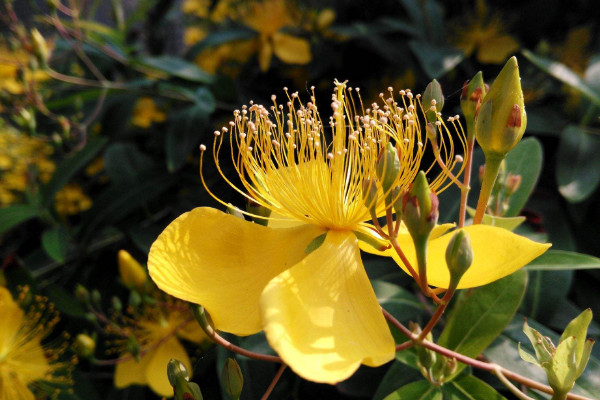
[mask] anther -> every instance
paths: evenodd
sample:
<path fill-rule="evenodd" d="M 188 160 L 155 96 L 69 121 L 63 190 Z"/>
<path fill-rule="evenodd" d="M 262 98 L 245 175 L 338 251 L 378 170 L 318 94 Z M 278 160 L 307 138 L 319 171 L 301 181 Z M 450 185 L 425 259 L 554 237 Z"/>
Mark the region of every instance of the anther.
<path fill-rule="evenodd" d="M 202 144 L 200 146 L 199 145 L 200 151 L 204 152 L 206 150 L 206 146 L 203 144 Z"/>

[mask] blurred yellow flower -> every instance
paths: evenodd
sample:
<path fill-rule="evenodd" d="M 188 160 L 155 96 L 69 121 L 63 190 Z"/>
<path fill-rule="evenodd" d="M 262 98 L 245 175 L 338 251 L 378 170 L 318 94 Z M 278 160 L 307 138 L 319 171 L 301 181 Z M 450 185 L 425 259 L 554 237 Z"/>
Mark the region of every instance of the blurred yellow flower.
<path fill-rule="evenodd" d="M 5 206 L 18 201 L 36 173 L 41 182 L 48 182 L 54 171 L 55 165 L 50 158 L 53 152 L 53 147 L 41 138 L 33 137 L 20 133 L 9 125 L 5 125 L 0 120 L 0 206 Z"/>
<path fill-rule="evenodd" d="M 463 51 L 468 56 L 476 52 L 476 57 L 479 62 L 485 64 L 502 64 L 519 48 L 519 44 L 514 37 L 506 33 L 506 25 L 498 14 L 491 14 L 484 0 L 477 0 L 477 11 L 466 18 L 466 21 L 460 21 L 455 27 L 454 44 Z"/>
<path fill-rule="evenodd" d="M 183 41 L 186 46 L 191 46 L 203 40 L 207 35 L 207 31 L 197 26 L 191 26 L 193 27 L 188 27 L 184 30 L 184 34 Z"/>
<path fill-rule="evenodd" d="M 55 209 L 59 215 L 63 216 L 74 215 L 91 208 L 92 203 L 91 199 L 83 193 L 81 186 L 75 183 L 69 183 L 60 190 L 55 196 Z"/>
<path fill-rule="evenodd" d="M 182 3 L 181 9 L 184 13 L 196 15 L 197 17 L 204 18 L 208 16 L 209 14 L 211 4 L 211 0 L 184 0 Z"/>
<path fill-rule="evenodd" d="M 263 0 L 248 2 L 241 18 L 242 22 L 259 33 L 258 44 L 259 42 L 258 56 L 259 64 L 262 71 L 268 71 L 273 54 L 286 64 L 308 64 L 312 59 L 310 44 L 306 39 L 283 32 L 281 28 L 297 26 L 300 12 L 289 0 Z"/>
<path fill-rule="evenodd" d="M 11 50 L 4 46 L 0 46 L 0 90 L 5 90 L 12 94 L 20 94 L 24 92 L 23 82 L 20 82 L 17 77 L 20 68 L 24 73 L 24 77 L 26 81 L 32 80 L 41 81 L 48 79 L 48 75 L 42 70 L 31 71 L 29 67 L 29 59 L 33 56 L 23 50 Z"/>
<path fill-rule="evenodd" d="M 195 320 L 191 311 L 184 303 L 170 301 L 162 307 L 147 308 L 146 313 L 137 317 L 131 330 L 131 334 L 141 346 L 139 360 L 127 352 L 122 352 L 121 357 L 124 361 L 117 363 L 114 378 L 114 383 L 117 388 L 124 388 L 131 385 L 147 385 L 158 395 L 166 397 L 173 397 L 173 390 L 167 378 L 166 370 L 169 360 L 173 358 L 181 361 L 192 376 L 192 364 L 186 351 L 178 339 L 183 339 L 199 345 L 208 340 L 203 331 Z"/>
<path fill-rule="evenodd" d="M 104 170 L 105 166 L 104 159 L 101 157 L 97 157 L 88 164 L 85 169 L 85 174 L 88 176 L 94 176 L 98 174 L 102 171 Z"/>
<path fill-rule="evenodd" d="M 68 382 L 68 364 L 58 361 L 59 356 L 64 353 L 65 347 L 53 348 L 42 345 L 42 341 L 50 332 L 58 320 L 57 314 L 44 298 L 34 296 L 34 304 L 29 312 L 25 312 L 13 298 L 8 289 L 0 286 L 0 319 L 1 323 L 0 336 L 0 399 L 11 400 L 33 400 L 38 397 L 33 392 L 41 381 L 64 384 Z M 26 288 L 22 295 L 30 295 Z"/>
<path fill-rule="evenodd" d="M 165 121 L 167 116 L 163 111 L 158 108 L 153 100 L 149 97 L 141 97 L 137 101 L 133 111 L 132 120 L 132 124 L 139 127 L 144 128 L 148 128 L 152 123 L 156 122 L 160 123 Z"/>

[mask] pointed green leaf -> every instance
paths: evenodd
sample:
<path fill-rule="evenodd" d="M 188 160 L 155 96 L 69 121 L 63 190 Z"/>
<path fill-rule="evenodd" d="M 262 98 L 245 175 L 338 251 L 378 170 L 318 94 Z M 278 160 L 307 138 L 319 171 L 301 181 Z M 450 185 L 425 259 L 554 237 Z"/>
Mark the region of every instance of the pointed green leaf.
<path fill-rule="evenodd" d="M 136 61 L 140 64 L 168 74 L 181 79 L 194 82 L 207 84 L 212 83 L 214 77 L 203 70 L 196 65 L 183 59 L 168 55 L 153 57 L 141 57 Z"/>
<path fill-rule="evenodd" d="M 560 392 L 569 392 L 572 388 L 576 378 L 576 369 L 575 350 L 577 346 L 577 339 L 574 337 L 568 337 L 557 346 L 552 362 L 544 366 L 548 376 L 549 385 Z"/>
<path fill-rule="evenodd" d="M 525 361 L 535 365 L 541 368 L 541 366 L 536 358 L 532 355 L 526 351 L 522 349 L 520 342 L 518 345 L 518 351 L 521 358 Z"/>
<path fill-rule="evenodd" d="M 442 400 L 443 396 L 440 388 L 426 381 L 420 380 L 422 381 L 413 382 L 404 386 L 387 396 L 384 400 Z"/>
<path fill-rule="evenodd" d="M 576 360 L 580 360 L 583 353 L 586 341 L 587 335 L 587 331 L 593 315 L 591 309 L 588 308 L 582 312 L 579 316 L 572 320 L 565 329 L 562 335 L 561 335 L 559 343 L 565 340 L 570 337 L 575 337 L 577 340 L 577 346 L 575 354 Z"/>
<path fill-rule="evenodd" d="M 523 269 L 509 276 L 488 285 L 475 289 L 471 292 L 463 291 L 459 300 L 452 310 L 440 337 L 438 343 L 443 346 L 471 357 L 476 357 L 501 333 L 504 328 L 512 319 L 522 300 L 526 288 L 527 274 Z M 465 366 L 460 363 L 457 372 L 452 376 L 456 376 Z"/>
<path fill-rule="evenodd" d="M 523 216 L 511 217 L 500 217 L 487 214 L 484 214 L 482 224 L 492 226 L 494 226 L 506 229 L 510 231 L 513 231 L 523 223 L 527 219 Z M 467 207 L 468 214 L 472 217 L 475 215 L 475 211 L 472 207 Z"/>
<path fill-rule="evenodd" d="M 595 257 L 580 253 L 551 249 L 528 264 L 526 268 L 530 271 L 555 271 L 559 270 L 600 269 L 600 258 Z"/>
<path fill-rule="evenodd" d="M 523 50 L 523 55 L 539 68 L 564 83 L 575 89 L 595 104 L 600 106 L 600 93 L 591 87 L 578 75 L 564 64 L 544 57 L 539 56 L 528 50 Z"/>
<path fill-rule="evenodd" d="M 543 160 L 543 150 L 539 140 L 533 137 L 529 137 L 524 139 L 508 153 L 505 160 L 506 164 L 506 171 L 521 176 L 521 183 L 518 189 L 509 199 L 509 206 L 504 216 L 507 217 L 516 217 L 525 205 L 535 186 L 541 172 Z"/>
<path fill-rule="evenodd" d="M 39 209 L 31 205 L 27 204 L 16 204 L 18 205 L 7 206 L 9 207 L 0 208 L 0 235 L 18 225 L 25 222 L 30 219 L 39 216 Z"/>
<path fill-rule="evenodd" d="M 66 231 L 63 226 L 58 226 L 53 228 L 52 228 L 45 231 L 42 236 L 42 245 L 47 254 L 54 260 L 62 263 L 67 253 L 68 241 L 68 236 Z"/>

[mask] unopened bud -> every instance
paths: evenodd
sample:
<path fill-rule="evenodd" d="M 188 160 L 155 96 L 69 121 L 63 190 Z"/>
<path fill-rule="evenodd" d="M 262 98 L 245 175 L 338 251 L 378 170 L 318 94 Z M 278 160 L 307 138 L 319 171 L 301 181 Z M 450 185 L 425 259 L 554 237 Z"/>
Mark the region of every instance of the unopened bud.
<path fill-rule="evenodd" d="M 142 301 L 142 297 L 138 291 L 131 291 L 129 295 L 128 301 L 128 305 L 131 307 L 135 308 L 140 305 Z"/>
<path fill-rule="evenodd" d="M 96 343 L 95 339 L 86 334 L 81 333 L 76 336 L 74 346 L 75 351 L 77 355 L 83 358 L 89 358 L 93 356 L 95 351 Z"/>
<path fill-rule="evenodd" d="M 397 151 L 394 145 L 390 142 L 388 142 L 385 148 L 381 150 L 377 164 L 376 170 L 377 176 L 385 193 L 389 193 L 392 188 L 401 169 L 401 166 Z"/>
<path fill-rule="evenodd" d="M 491 155 L 497 158 L 503 158 L 522 138 L 526 125 L 526 116 L 518 66 L 516 58 L 512 57 L 503 68 L 485 96 L 475 122 L 476 139 L 487 157 Z"/>
<path fill-rule="evenodd" d="M 122 282 L 129 288 L 132 289 L 142 290 L 148 278 L 146 270 L 125 250 L 120 250 L 118 254 L 118 262 L 119 270 Z"/>
<path fill-rule="evenodd" d="M 85 303 L 89 302 L 90 296 L 88 291 L 83 285 L 79 284 L 78 284 L 75 289 L 74 293 L 77 299 L 82 302 Z"/>
<path fill-rule="evenodd" d="M 427 86 L 423 94 L 422 99 L 422 103 L 424 107 L 426 116 L 427 122 L 433 122 L 437 120 L 436 112 L 441 112 L 444 105 L 444 98 L 441 86 L 438 81 L 435 79 L 427 85 Z M 432 109 L 433 106 L 435 110 Z"/>
<path fill-rule="evenodd" d="M 209 338 L 214 337 L 215 333 L 214 325 L 210 316 L 203 306 L 197 305 L 191 305 L 194 316 L 196 320 L 200 326 Z"/>
<path fill-rule="evenodd" d="M 472 139 L 474 132 L 474 121 L 477 114 L 483 98 L 487 92 L 487 85 L 484 84 L 482 72 L 480 70 L 471 80 L 464 83 L 461 95 L 460 102 L 461 108 L 467 124 L 467 133 L 470 139 Z"/>
<path fill-rule="evenodd" d="M 31 29 L 31 34 L 32 46 L 33 52 L 37 60 L 41 67 L 45 68 L 47 65 L 47 61 L 49 57 L 49 52 L 47 44 L 44 37 L 42 35 L 36 28 Z"/>
<path fill-rule="evenodd" d="M 402 218 L 409 232 L 413 238 L 427 236 L 435 226 L 439 217 L 438 209 L 439 201 L 436 194 L 431 191 L 424 172 L 420 170 L 410 190 L 403 198 L 403 209 Z"/>
<path fill-rule="evenodd" d="M 126 345 L 127 352 L 134 356 L 138 361 L 140 358 L 141 345 L 135 337 L 135 336 L 131 335 L 128 339 Z"/>
<path fill-rule="evenodd" d="M 458 365 L 457 361 L 455 357 L 449 358 L 443 357 L 443 370 L 442 372 L 445 377 L 449 376 L 455 373 L 457 369 Z"/>
<path fill-rule="evenodd" d="M 520 186 L 522 179 L 521 175 L 511 174 L 513 173 L 508 173 L 505 182 L 505 194 L 507 197 L 511 196 L 517 191 Z"/>
<path fill-rule="evenodd" d="M 167 365 L 167 375 L 169 382 L 173 387 L 175 400 L 202 400 L 203 398 L 199 386 L 193 382 L 189 382 L 189 374 L 185 365 L 180 361 L 172 358 Z"/>
<path fill-rule="evenodd" d="M 466 231 L 460 230 L 453 236 L 448 244 L 445 255 L 447 266 L 450 272 L 450 289 L 455 289 L 458 285 L 461 278 L 471 265 L 473 261 L 473 253 L 470 238 Z"/>
<path fill-rule="evenodd" d="M 263 206 L 255 201 L 249 200 L 247 203 L 247 211 L 252 214 L 259 216 L 257 217 L 252 217 L 252 219 L 255 223 L 260 225 L 267 226 L 268 222 L 268 218 L 271 214 L 272 210 L 268 208 Z"/>
<path fill-rule="evenodd" d="M 427 123 L 426 128 L 426 135 L 427 139 L 431 141 L 433 144 L 437 144 L 437 129 L 436 125 L 430 122 L 431 123 Z"/>
<path fill-rule="evenodd" d="M 225 392 L 229 397 L 231 399 L 235 400 L 239 399 L 242 391 L 243 385 L 243 375 L 241 370 L 238 364 L 235 359 L 231 358 L 227 358 L 221 372 L 221 381 Z"/>
<path fill-rule="evenodd" d="M 118 297 L 114 296 L 112 298 L 112 303 L 113 309 L 117 312 L 121 312 L 122 310 L 122 303 L 120 299 Z"/>

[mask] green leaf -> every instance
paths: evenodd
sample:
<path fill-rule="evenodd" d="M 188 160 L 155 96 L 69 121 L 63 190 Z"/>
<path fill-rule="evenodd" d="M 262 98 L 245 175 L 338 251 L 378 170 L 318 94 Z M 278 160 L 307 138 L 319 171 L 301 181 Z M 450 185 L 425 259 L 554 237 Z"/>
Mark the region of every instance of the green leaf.
<path fill-rule="evenodd" d="M 14 227 L 31 219 L 39 216 L 40 210 L 32 205 L 26 204 L 17 204 L 11 206 L 0 208 L 0 235 L 6 232 Z"/>
<path fill-rule="evenodd" d="M 439 338 L 438 343 L 443 346 L 470 357 L 477 357 L 502 331 L 512 319 L 520 304 L 526 288 L 527 276 L 525 270 L 519 270 L 511 275 L 488 285 L 475 289 L 471 292 L 462 291 L 460 301 L 453 309 Z M 466 366 L 460 363 L 454 377 Z"/>
<path fill-rule="evenodd" d="M 442 400 L 443 396 L 439 387 L 433 385 L 427 381 L 421 380 L 422 381 L 413 382 L 398 389 L 394 392 L 387 396 L 384 400 Z"/>
<path fill-rule="evenodd" d="M 430 79 L 439 78 L 450 71 L 464 59 L 464 55 L 461 51 L 451 47 L 434 45 L 428 42 L 411 40 L 408 45 L 419 61 L 427 75 Z"/>
<path fill-rule="evenodd" d="M 104 153 L 104 161 L 106 173 L 114 184 L 131 183 L 135 183 L 140 173 L 153 166 L 153 160 L 148 156 L 139 151 L 136 145 L 132 143 L 113 143 L 107 147 Z"/>
<path fill-rule="evenodd" d="M 167 166 L 170 172 L 177 171 L 185 162 L 191 151 L 195 149 L 201 139 L 203 131 L 207 124 L 210 114 L 214 111 L 215 105 L 215 101 L 211 92 L 205 88 L 199 88 L 196 93 L 196 101 L 194 105 L 178 113 L 174 116 L 166 138 Z"/>
<path fill-rule="evenodd" d="M 550 319 L 560 304 L 565 301 L 573 279 L 573 271 L 564 270 L 548 271 L 528 271 L 528 286 L 520 311 L 522 313 L 528 317 L 544 322 Z"/>
<path fill-rule="evenodd" d="M 522 349 L 521 344 L 520 342 L 518 345 L 518 351 L 521 358 L 522 359 L 527 362 L 537 366 L 541 368 L 541 366 L 538 361 L 537 358 L 526 351 Z"/>
<path fill-rule="evenodd" d="M 380 280 L 372 280 L 371 282 L 379 303 L 388 312 L 401 321 L 412 320 L 416 320 L 424 309 L 423 303 L 419 301 L 413 293 L 408 291 L 400 286 Z"/>
<path fill-rule="evenodd" d="M 542 168 L 543 156 L 543 151 L 540 143 L 534 136 L 523 140 L 512 150 L 508 154 L 505 159 L 507 171 L 521 176 L 522 180 L 518 190 L 509 198 L 509 207 L 504 216 L 507 217 L 513 217 L 517 216 L 526 203 L 536 184 Z"/>
<path fill-rule="evenodd" d="M 556 171 L 559 188 L 560 193 L 569 201 L 575 203 L 585 200 L 597 187 L 600 182 L 600 158 L 596 157 L 600 150 L 600 138 L 585 132 L 581 127 L 573 125 L 569 125 L 562 132 L 557 154 L 557 164 Z"/>
<path fill-rule="evenodd" d="M 504 397 L 488 384 L 472 375 L 463 375 L 442 387 L 443 396 L 444 400 L 506 400 Z"/>
<path fill-rule="evenodd" d="M 55 194 L 64 186 L 68 183 L 71 178 L 82 168 L 91 161 L 107 142 L 108 138 L 103 137 L 90 138 L 84 148 L 64 159 L 57 167 L 51 179 L 46 185 L 41 188 L 41 192 L 44 206 L 47 207 L 53 202 Z"/>
<path fill-rule="evenodd" d="M 66 230 L 63 226 L 59 226 L 52 228 L 45 231 L 42 236 L 42 245 L 47 254 L 54 260 L 62 263 L 64 259 L 67 254 L 68 244 L 68 236 Z"/>
<path fill-rule="evenodd" d="M 203 70 L 191 62 L 172 56 L 165 56 L 151 57 L 142 57 L 136 60 L 137 62 L 144 66 L 149 67 L 176 77 L 185 80 L 205 84 L 209 84 L 213 81 L 214 77 Z"/>
<path fill-rule="evenodd" d="M 419 371 L 400 362 L 395 361 L 387 371 L 378 387 L 373 399 L 374 400 L 381 400 L 398 388 L 403 386 L 411 382 L 417 381 L 423 378 L 423 376 Z"/>
<path fill-rule="evenodd" d="M 548 251 L 532 261 L 526 267 L 528 271 L 548 271 L 573 270 L 600 269 L 600 258 L 584 254 L 560 250 L 548 250 Z"/>
<path fill-rule="evenodd" d="M 61 313 L 74 317 L 79 318 L 84 318 L 86 313 L 86 312 L 78 300 L 76 299 L 69 293 L 59 286 L 55 285 L 50 285 L 46 290 L 49 299 Z"/>
<path fill-rule="evenodd" d="M 527 219 L 523 216 L 513 217 L 500 217 L 488 214 L 484 214 L 482 224 L 492 226 L 500 227 L 508 230 L 513 231 L 523 223 Z M 475 208 L 467 207 L 468 214 L 472 217 L 475 215 Z"/>
<path fill-rule="evenodd" d="M 522 52 L 524 56 L 540 69 L 557 79 L 580 92 L 584 96 L 597 105 L 600 106 L 600 93 L 592 88 L 578 75 L 565 65 L 559 62 L 543 57 L 539 56 L 528 50 L 523 50 Z"/>

